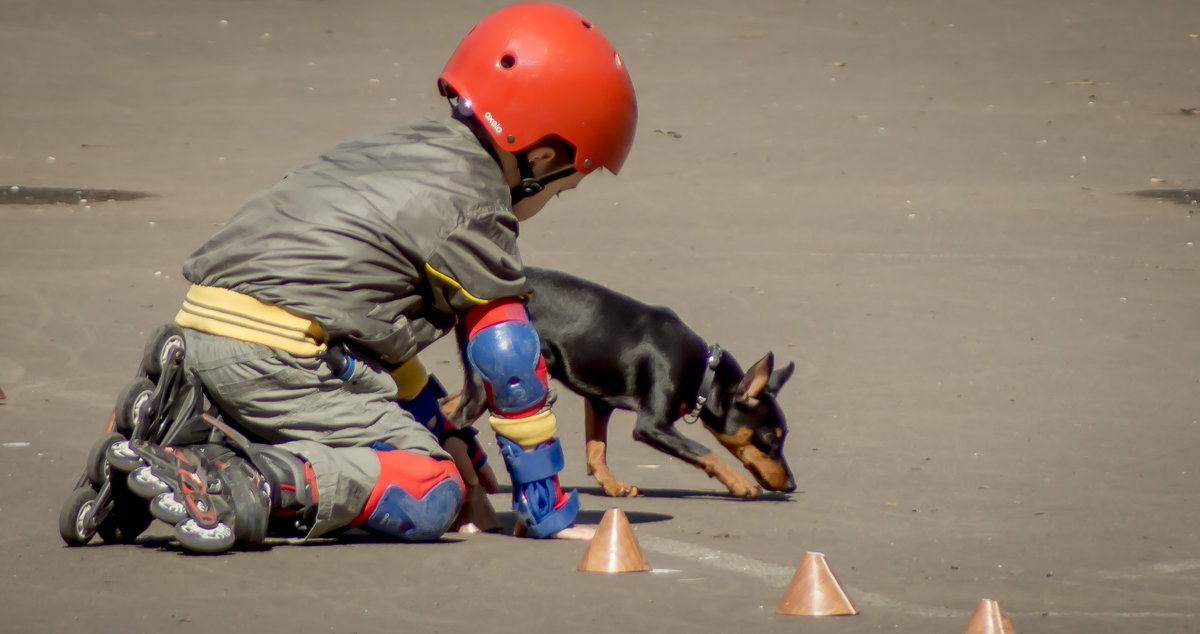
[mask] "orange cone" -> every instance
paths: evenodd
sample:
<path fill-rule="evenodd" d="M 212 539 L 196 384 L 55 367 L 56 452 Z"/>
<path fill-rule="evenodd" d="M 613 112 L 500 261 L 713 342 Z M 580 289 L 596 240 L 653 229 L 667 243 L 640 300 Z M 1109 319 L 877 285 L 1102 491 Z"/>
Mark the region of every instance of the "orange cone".
<path fill-rule="evenodd" d="M 595 534 L 577 567 L 578 571 L 614 573 L 649 571 L 651 567 L 644 555 L 627 518 L 620 508 L 610 508 L 604 515 Z"/>
<path fill-rule="evenodd" d="M 856 615 L 858 610 L 843 589 L 821 553 L 808 552 L 804 555 L 788 587 L 775 610 L 775 614 L 788 615 L 819 616 Z"/>
<path fill-rule="evenodd" d="M 963 634 L 1016 634 L 1016 633 L 1004 610 L 997 601 L 989 599 L 981 599 Z"/>

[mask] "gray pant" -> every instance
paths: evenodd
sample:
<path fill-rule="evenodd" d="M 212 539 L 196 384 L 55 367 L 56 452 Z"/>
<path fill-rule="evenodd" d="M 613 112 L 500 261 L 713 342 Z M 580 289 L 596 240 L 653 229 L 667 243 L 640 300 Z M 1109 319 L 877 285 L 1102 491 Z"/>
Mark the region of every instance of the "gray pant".
<path fill-rule="evenodd" d="M 311 464 L 317 483 L 319 502 L 315 524 L 308 536 L 312 538 L 348 525 L 362 510 L 379 476 L 379 460 L 370 444 L 379 441 L 405 451 L 448 459 L 434 435 L 396 403 L 397 387 L 392 377 L 377 364 L 358 360 L 352 376 L 344 381 L 337 378 L 324 358 L 301 358 L 266 346 L 184 329 L 187 348 L 185 368 L 194 369 L 216 403 L 230 419 L 242 428 L 266 441 L 296 454 Z"/>

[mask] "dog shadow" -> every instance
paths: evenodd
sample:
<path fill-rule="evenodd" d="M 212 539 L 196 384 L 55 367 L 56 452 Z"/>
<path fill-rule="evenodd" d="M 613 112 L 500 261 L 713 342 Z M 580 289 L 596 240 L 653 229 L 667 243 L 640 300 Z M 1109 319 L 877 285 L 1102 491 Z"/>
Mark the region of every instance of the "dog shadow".
<path fill-rule="evenodd" d="M 277 546 L 324 546 L 356 544 L 398 544 L 396 540 L 355 529 L 348 529 L 328 536 L 309 540 L 296 539 L 268 538 L 263 545 L 255 549 L 230 551 L 227 555 L 246 554 L 268 551 Z M 639 489 L 638 498 L 665 499 L 694 499 L 727 502 L 787 502 L 802 490 L 791 493 L 765 492 L 753 498 L 739 498 L 731 495 L 727 492 L 661 488 Z M 624 498 L 607 496 L 601 487 L 578 487 L 579 494 L 599 499 L 595 505 L 604 506 L 605 510 L 581 510 L 577 516 L 577 523 L 583 525 L 599 525 L 607 508 L 616 508 Z M 194 555 L 181 547 L 173 537 L 150 535 L 144 535 L 129 545 L 153 550 L 174 551 L 183 556 Z M 622 509 L 630 524 L 646 524 L 671 520 L 675 517 L 671 514 Z M 498 535 L 512 535 L 517 523 L 516 514 L 510 511 L 502 511 L 495 514 L 501 525 Z M 454 533 L 447 533 L 440 538 L 426 543 L 451 543 L 463 541 L 467 537 Z M 498 493 L 511 495 L 511 485 L 500 485 Z"/>
<path fill-rule="evenodd" d="M 740 498 L 732 495 L 726 491 L 709 491 L 682 489 L 656 488 L 644 488 L 638 487 L 639 494 L 635 498 L 668 499 L 694 499 L 733 502 L 786 502 L 792 500 L 792 495 L 803 493 L 801 490 L 788 493 L 766 491 L 752 498 Z M 598 486 L 592 487 L 575 487 L 581 495 L 587 495 L 615 502 L 630 498 L 614 497 L 608 496 L 602 488 Z M 511 494 L 511 485 L 500 485 L 498 493 Z"/>

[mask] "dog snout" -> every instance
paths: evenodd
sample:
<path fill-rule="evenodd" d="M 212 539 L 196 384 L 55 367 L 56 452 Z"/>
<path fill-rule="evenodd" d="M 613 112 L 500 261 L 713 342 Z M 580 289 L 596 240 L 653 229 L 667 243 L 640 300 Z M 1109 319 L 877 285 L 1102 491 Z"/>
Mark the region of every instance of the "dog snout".
<path fill-rule="evenodd" d="M 751 472 L 762 487 L 768 490 L 778 492 L 793 492 L 796 488 L 796 484 L 788 466 L 782 461 L 773 459 L 759 451 L 745 451 L 742 455 L 744 465 Z"/>

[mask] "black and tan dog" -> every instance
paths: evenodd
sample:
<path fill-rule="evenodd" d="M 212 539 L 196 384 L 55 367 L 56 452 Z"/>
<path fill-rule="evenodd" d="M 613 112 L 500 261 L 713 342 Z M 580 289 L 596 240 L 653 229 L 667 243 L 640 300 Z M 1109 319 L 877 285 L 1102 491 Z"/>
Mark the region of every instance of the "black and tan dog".
<path fill-rule="evenodd" d="M 551 376 L 585 399 L 587 468 L 609 496 L 637 496 L 638 488 L 615 479 L 606 463 L 607 424 L 613 409 L 631 410 L 637 415 L 633 438 L 694 465 L 722 482 L 734 496 L 752 497 L 762 490 L 706 447 L 678 433 L 674 423 L 685 416 L 696 417 L 751 472 L 763 489 L 791 492 L 796 485 L 782 451 L 788 427 L 774 396 L 795 369 L 793 363 L 775 372 L 772 352 L 743 372 L 733 356 L 714 345 L 710 347 L 670 309 L 648 305 L 598 285 L 564 273 L 528 267 L 525 271 L 534 291 L 526 306 L 541 340 L 542 352 Z M 483 384 L 463 359 L 467 374 L 462 397 L 450 418 L 460 426 L 472 423 L 487 407 Z"/>

